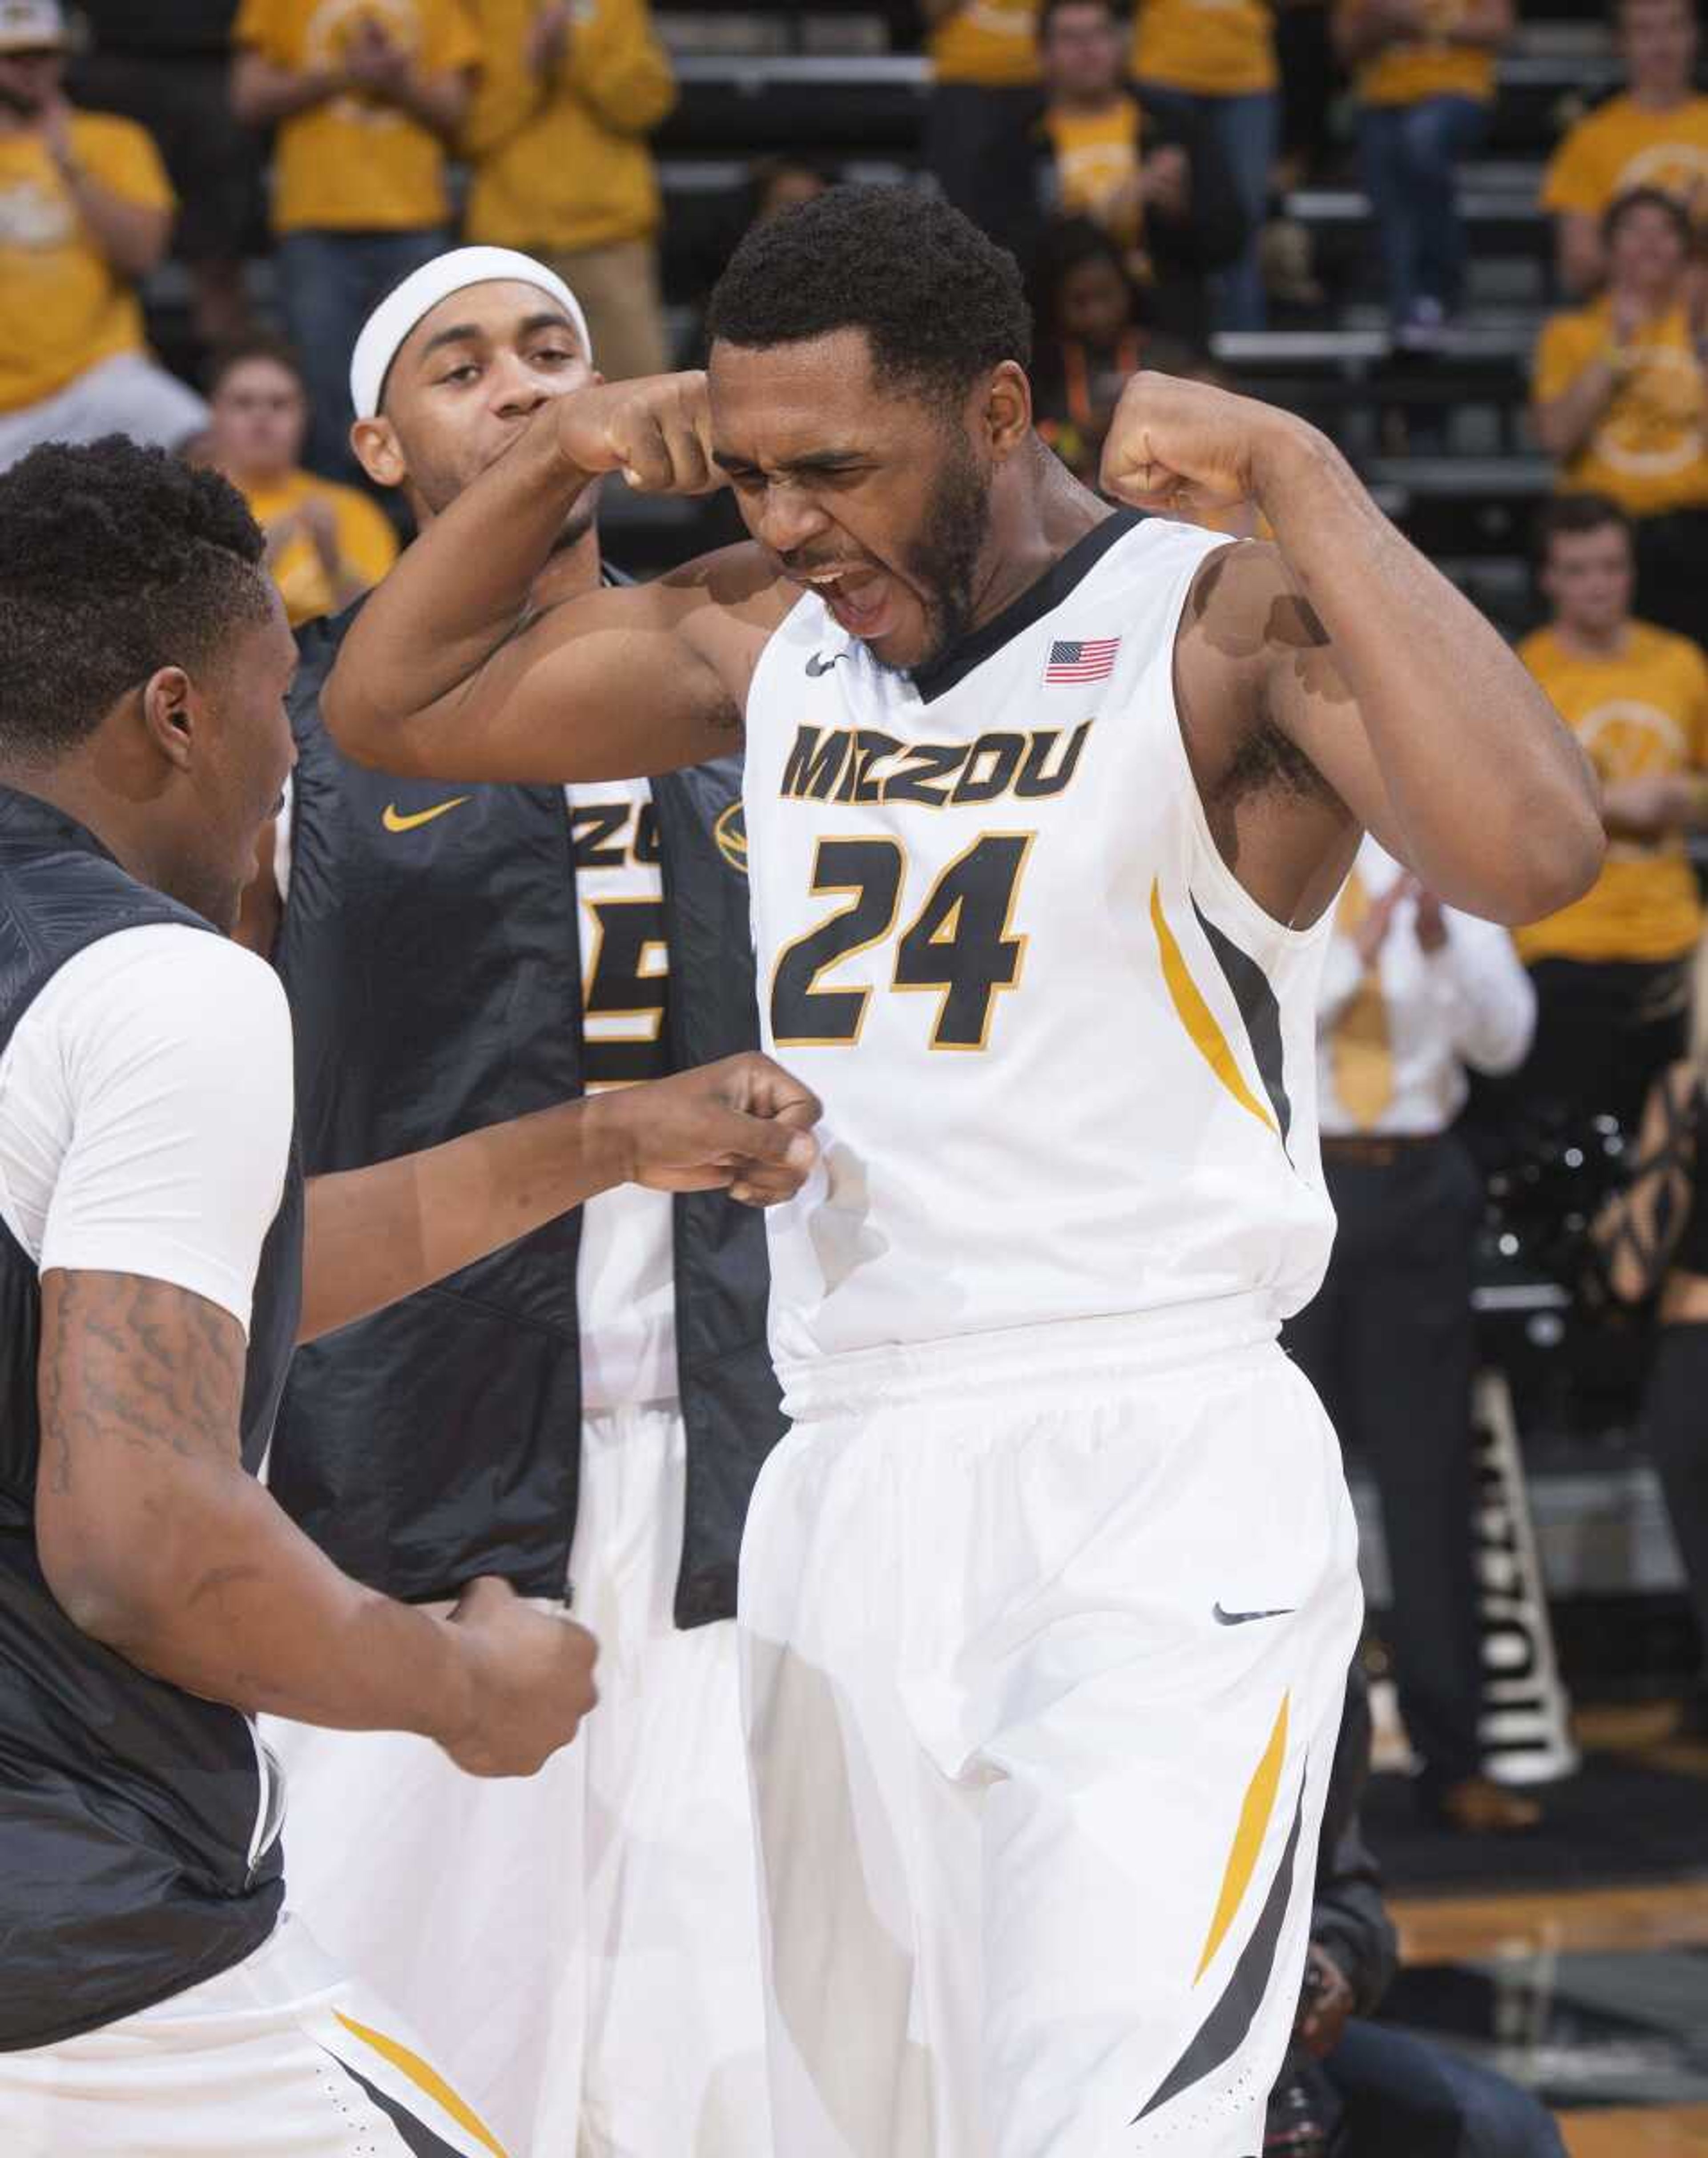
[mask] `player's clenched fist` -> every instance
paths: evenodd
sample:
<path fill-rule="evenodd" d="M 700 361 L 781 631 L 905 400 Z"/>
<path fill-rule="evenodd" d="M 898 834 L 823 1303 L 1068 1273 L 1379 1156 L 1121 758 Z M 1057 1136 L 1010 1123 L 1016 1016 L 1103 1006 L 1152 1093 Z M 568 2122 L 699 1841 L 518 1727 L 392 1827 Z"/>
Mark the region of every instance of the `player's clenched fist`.
<path fill-rule="evenodd" d="M 467 1584 L 449 1620 L 457 1628 L 464 1681 L 454 1726 L 437 1734 L 445 1751 L 466 1773 L 485 1777 L 529 1776 L 575 1736 L 581 1720 L 597 1702 L 593 1672 L 598 1649 L 591 1634 L 578 1624 L 530 1608 L 501 1579 L 488 1577 Z"/>
<path fill-rule="evenodd" d="M 691 495 L 708 493 L 723 485 L 723 478 L 710 457 L 709 405 L 704 373 L 692 371 L 591 387 L 566 394 L 552 405 L 560 451 L 570 465 L 591 475 L 620 471 L 631 486 L 646 493 Z"/>
<path fill-rule="evenodd" d="M 766 1206 L 792 1197 L 811 1172 L 818 1156 L 811 1130 L 821 1114 L 821 1105 L 812 1092 L 761 1053 L 746 1052 L 668 1078 L 591 1097 L 586 1109 L 600 1128 L 600 1140 L 618 1150 L 613 1164 L 618 1180 L 668 1191 L 724 1190 L 744 1203 Z"/>
<path fill-rule="evenodd" d="M 1309 432 L 1300 422 L 1268 405 L 1211 386 L 1148 370 L 1131 378 L 1117 408 L 1106 441 L 1100 479 L 1104 492 L 1133 506 L 1155 510 L 1186 512 L 1242 501 L 1263 502 L 1277 453 Z"/>

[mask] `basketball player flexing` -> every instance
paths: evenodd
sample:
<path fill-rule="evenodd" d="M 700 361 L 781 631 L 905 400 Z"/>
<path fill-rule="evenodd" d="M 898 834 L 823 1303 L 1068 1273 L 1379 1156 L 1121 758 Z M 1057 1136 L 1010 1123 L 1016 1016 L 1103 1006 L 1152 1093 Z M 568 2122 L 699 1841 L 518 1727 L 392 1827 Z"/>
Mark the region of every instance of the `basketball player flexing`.
<path fill-rule="evenodd" d="M 0 478 L 0 1304 L 6 1315 L 0 1382 L 0 2148 L 11 2158 L 217 2158 L 251 2148 L 287 2158 L 489 2157 L 498 2145 L 398 2029 L 281 1912 L 281 1789 L 250 1717 L 268 1708 L 344 1729 L 406 1728 L 436 1740 L 475 1775 L 527 1777 L 571 1737 L 592 1699 L 591 1637 L 486 1577 L 467 1586 L 448 1622 L 363 1588 L 321 1555 L 256 1482 L 295 1341 L 343 1326 L 625 1179 L 775 1197 L 797 1188 L 811 1142 L 766 1111 L 811 1113 L 806 1092 L 751 1055 L 599 1102 L 573 1102 L 304 1187 L 292 1135 L 290 1017 L 271 971 L 224 937 L 292 758 L 283 700 L 296 650 L 263 560 L 264 536 L 226 483 L 115 436 L 84 448 L 42 447 Z"/>
<path fill-rule="evenodd" d="M 1030 427 L 1028 323 L 1014 264 L 952 209 L 908 191 L 836 190 L 747 236 L 713 298 L 710 373 L 588 390 L 558 400 L 410 552 L 353 630 L 323 709 L 351 752 L 400 772 L 525 780 L 652 772 L 704 758 L 746 720 L 746 807 L 764 1030 L 824 1099 L 821 1167 L 771 1222 L 773 1349 L 794 1427 L 762 1471 L 741 1555 L 743 1682 L 766 1901 L 775 2139 L 792 2158 L 1102 2158 L 1138 2150 L 1247 2158 L 1297 2003 L 1322 1794 L 1360 1613 L 1353 1527 L 1332 1431 L 1274 1334 L 1318 1284 L 1332 1232 L 1314 1134 L 1313 1007 L 1331 903 L 1365 825 L 1451 904 L 1510 922 L 1556 907 L 1588 884 L 1603 844 L 1583 759 L 1493 629 L 1385 522 L 1328 441 L 1297 419 L 1206 387 L 1140 374 L 1111 431 L 1105 488 L 1142 509 L 1244 497 L 1267 515 L 1277 544 L 1236 543 L 1100 500 L 1050 458 Z M 732 483 L 753 540 L 642 589 L 593 595 L 527 621 L 524 597 L 578 491 L 608 469 L 661 493 Z"/>

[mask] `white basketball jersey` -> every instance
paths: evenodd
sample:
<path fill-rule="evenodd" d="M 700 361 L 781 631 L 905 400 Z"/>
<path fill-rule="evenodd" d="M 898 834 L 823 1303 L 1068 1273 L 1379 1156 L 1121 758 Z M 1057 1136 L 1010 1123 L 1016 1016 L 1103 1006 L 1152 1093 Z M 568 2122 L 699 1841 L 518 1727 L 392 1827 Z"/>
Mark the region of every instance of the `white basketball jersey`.
<path fill-rule="evenodd" d="M 1299 933 L 1274 922 L 1236 881 L 1210 837 L 1181 736 L 1172 686 L 1175 631 L 1195 572 L 1219 539 L 1181 524 L 1118 514 L 1085 536 L 1040 583 L 937 665 L 909 677 L 886 672 L 808 594 L 761 655 L 748 704 L 745 800 L 764 1045 L 822 1096 L 823 1160 L 797 1200 L 771 1213 L 772 1350 L 781 1370 L 870 1347 L 1267 1293 L 1280 1317 L 1305 1303 L 1320 1282 L 1334 1231 L 1316 1142 L 1315 1005 L 1329 921 Z"/>

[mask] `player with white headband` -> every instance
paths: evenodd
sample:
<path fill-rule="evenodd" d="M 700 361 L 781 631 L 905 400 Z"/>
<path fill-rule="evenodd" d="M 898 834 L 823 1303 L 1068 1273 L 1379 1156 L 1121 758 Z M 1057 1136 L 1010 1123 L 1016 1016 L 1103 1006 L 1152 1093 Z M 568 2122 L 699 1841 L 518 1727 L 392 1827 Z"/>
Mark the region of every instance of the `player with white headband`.
<path fill-rule="evenodd" d="M 389 1319 L 327 1342 L 294 1372 L 273 1453 L 274 1492 L 317 1542 L 366 1582 L 432 1608 L 470 1572 L 496 1572 L 523 1595 L 570 1605 L 598 1634 L 604 1706 L 581 1742 L 527 1784 L 479 1789 L 418 1743 L 284 1725 L 271 1734 L 291 1773 L 292 1897 L 331 1949 L 395 1998 L 431 2043 L 452 2049 L 469 2093 L 509 2150 L 618 2158 L 768 2158 L 758 1905 L 737 1694 L 734 1577 L 749 1488 L 782 1422 L 763 1338 L 768 1281 L 761 1229 L 722 1198 L 653 1194 L 593 1206 Z M 623 1086 L 757 1036 L 736 761 L 728 757 L 667 778 L 552 787 L 444 787 L 350 765 L 319 724 L 318 693 L 355 613 L 305 629 L 292 710 L 298 756 L 289 826 L 275 855 L 280 925 L 274 950 L 295 1014 L 301 1115 L 311 1164 L 441 1141 L 482 1100 L 523 1112 L 541 1097 Z M 416 271 L 378 307 L 357 342 L 350 372 L 357 456 L 429 526 L 511 444 L 544 401 L 594 381 L 584 313 L 562 279 L 524 255 L 462 249 Z M 593 488 L 570 506 L 527 604 L 544 611 L 612 580 L 601 563 Z"/>

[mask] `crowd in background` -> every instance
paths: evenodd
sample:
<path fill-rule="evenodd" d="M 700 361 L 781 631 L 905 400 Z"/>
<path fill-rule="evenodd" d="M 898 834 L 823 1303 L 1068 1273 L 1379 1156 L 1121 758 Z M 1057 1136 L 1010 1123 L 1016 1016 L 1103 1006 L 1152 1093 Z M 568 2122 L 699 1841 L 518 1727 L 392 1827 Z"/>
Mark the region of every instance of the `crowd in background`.
<path fill-rule="evenodd" d="M 188 273 L 194 335 L 217 359 L 253 330 L 245 261 L 270 250 L 276 312 L 307 404 L 302 467 L 324 481 L 356 484 L 343 369 L 355 328 L 383 292 L 453 237 L 521 247 L 559 269 L 581 297 L 608 377 L 656 372 L 694 351 L 667 334 L 658 261 L 663 201 L 649 139 L 677 102 L 672 66 L 643 0 L 87 0 L 68 18 L 53 0 L 5 0 L 0 39 L 0 461 L 49 437 L 83 438 L 109 426 L 168 444 L 206 438 L 209 377 L 186 382 L 150 361 L 137 295 L 170 249 Z M 1116 396 L 1136 364 L 1204 369 L 1213 331 L 1261 332 L 1274 303 L 1318 292 L 1307 234 L 1281 211 L 1277 183 L 1319 173 L 1334 156 L 1333 107 L 1371 205 L 1380 281 L 1396 350 L 1428 354 L 1449 338 L 1463 303 L 1466 248 L 1454 172 L 1488 136 L 1513 0 L 1314 0 L 1277 10 L 1263 0 L 1144 0 L 1133 13 L 1103 0 L 921 0 L 917 26 L 934 70 L 918 160 L 947 195 L 1021 256 L 1034 281 L 1040 416 L 1060 454 L 1091 477 Z M 1533 433 L 1571 488 L 1608 494 L 1633 519 L 1643 616 L 1690 636 L 1703 632 L 1694 569 L 1708 535 L 1708 283 L 1700 240 L 1708 219 L 1708 100 L 1695 89 L 1698 36 L 1690 0 L 1618 0 L 1615 27 L 1624 86 L 1563 132 L 1540 190 L 1556 230 L 1558 306 L 1535 347 Z M 269 470 L 258 482 L 301 592 L 305 541 L 339 590 L 369 558 L 343 555 L 333 506 L 304 515 L 303 483 Z M 750 209 L 761 215 L 834 177 L 805 160 L 756 172 Z"/>

